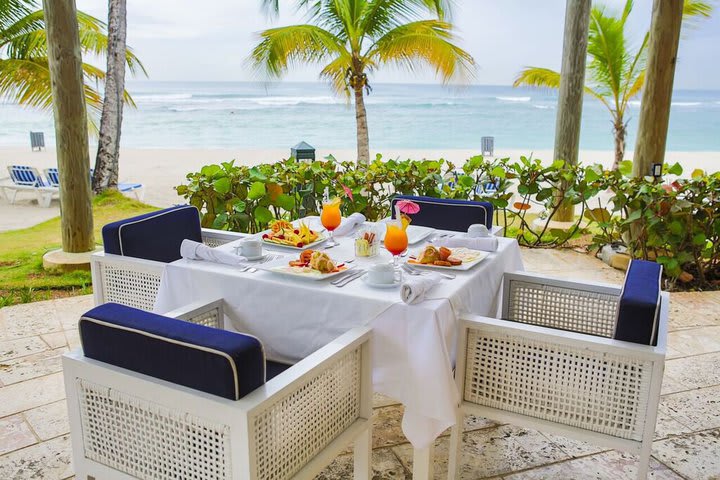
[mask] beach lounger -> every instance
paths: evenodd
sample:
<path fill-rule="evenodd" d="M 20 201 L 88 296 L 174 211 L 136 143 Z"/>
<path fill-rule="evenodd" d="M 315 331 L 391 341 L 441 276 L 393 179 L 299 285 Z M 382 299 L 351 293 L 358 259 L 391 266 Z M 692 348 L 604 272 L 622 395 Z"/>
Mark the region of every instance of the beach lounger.
<path fill-rule="evenodd" d="M 144 185 L 140 183 L 125 182 L 123 183 L 118 183 L 118 189 L 121 193 L 126 194 L 132 193 L 138 201 L 142 201 L 144 197 Z M 45 170 L 45 174 L 48 181 L 51 186 L 59 187 L 59 174 L 58 169 L 53 167 Z M 93 169 L 90 169 L 90 175 L 92 179 Z"/>
<path fill-rule="evenodd" d="M 58 197 L 59 189 L 55 186 L 50 185 L 41 175 L 35 167 L 16 165 L 12 165 L 8 167 L 10 178 L 4 179 L 0 185 L 3 194 L 10 204 L 14 204 L 18 193 L 23 191 L 32 193 L 37 196 L 38 204 L 45 208 L 49 207 L 53 197 Z"/>

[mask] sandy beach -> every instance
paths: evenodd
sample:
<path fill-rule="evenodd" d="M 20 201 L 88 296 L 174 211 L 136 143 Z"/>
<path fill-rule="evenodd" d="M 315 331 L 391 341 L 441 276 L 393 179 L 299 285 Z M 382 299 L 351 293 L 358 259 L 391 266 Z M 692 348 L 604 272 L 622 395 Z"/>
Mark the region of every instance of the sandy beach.
<path fill-rule="evenodd" d="M 164 208 L 184 201 L 172 188 L 185 181 L 186 174 L 197 170 L 205 165 L 235 159 L 236 163 L 250 165 L 277 161 L 289 157 L 289 150 L 283 149 L 256 150 L 234 149 L 185 149 L 181 150 L 163 149 L 122 149 L 121 154 L 120 180 L 138 182 L 145 184 L 145 203 Z M 0 195 L 0 231 L 10 230 L 27 227 L 59 215 L 59 204 L 55 199 L 50 208 L 40 208 L 30 193 L 20 193 L 16 205 L 11 205 Z M 57 165 L 54 147 L 38 152 L 32 152 L 26 147 L 0 148 L 0 178 L 7 176 L 7 166 L 13 164 L 34 166 L 40 170 Z M 464 149 L 450 150 L 435 150 L 387 149 L 380 151 L 385 158 L 416 159 L 426 158 L 431 159 L 444 158 L 459 165 L 466 159 L 480 152 L 473 150 Z M 667 152 L 666 162 L 680 162 L 687 174 L 697 168 L 713 171 L 720 170 L 720 152 Z M 600 163 L 608 168 L 612 163 L 613 151 L 586 150 L 581 152 L 580 159 L 582 163 Z M 351 149 L 320 150 L 316 151 L 317 159 L 332 154 L 341 161 L 355 158 L 355 151 Z M 495 151 L 495 156 L 516 158 L 532 153 L 527 150 L 500 150 Z M 553 158 L 550 150 L 532 151 L 534 157 L 544 159 Z M 91 156 L 94 161 L 95 150 L 93 146 Z"/>

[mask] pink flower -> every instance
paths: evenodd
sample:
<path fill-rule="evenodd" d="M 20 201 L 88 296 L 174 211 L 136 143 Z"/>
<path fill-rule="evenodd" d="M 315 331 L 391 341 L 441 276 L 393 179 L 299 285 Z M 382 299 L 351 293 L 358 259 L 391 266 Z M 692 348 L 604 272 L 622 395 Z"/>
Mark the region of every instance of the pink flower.
<path fill-rule="evenodd" d="M 350 198 L 351 201 L 354 201 L 353 196 L 352 190 L 348 187 L 345 185 L 341 183 L 341 185 L 347 197 Z"/>
<path fill-rule="evenodd" d="M 401 212 L 411 215 L 420 212 L 420 206 L 416 203 L 412 201 L 408 200 L 401 200 L 396 203 Z"/>

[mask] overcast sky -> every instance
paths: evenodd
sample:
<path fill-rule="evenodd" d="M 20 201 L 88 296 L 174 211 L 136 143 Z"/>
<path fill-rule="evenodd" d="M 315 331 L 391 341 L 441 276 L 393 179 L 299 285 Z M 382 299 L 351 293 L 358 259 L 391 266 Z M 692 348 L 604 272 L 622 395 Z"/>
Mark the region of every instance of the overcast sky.
<path fill-rule="evenodd" d="M 290 8 L 278 19 L 270 20 L 259 10 L 260 0 L 128 0 L 128 41 L 147 67 L 150 80 L 177 81 L 219 81 L 258 80 L 244 62 L 257 40 L 257 32 L 269 27 L 303 22 L 301 16 L 293 16 Z M 461 39 L 461 45 L 473 55 L 479 66 L 476 83 L 487 85 L 510 85 L 519 69 L 526 65 L 560 68 L 565 0 L 457 0 L 453 19 Z M 714 17 L 699 24 L 696 28 L 684 30 L 675 82 L 676 89 L 720 89 L 720 9 Z M 632 40 L 636 46 L 649 25 L 652 0 L 636 0 L 628 30 L 634 34 Z M 374 82 L 432 82 L 432 74 L 413 75 L 404 71 L 383 69 L 374 76 Z M 107 20 L 107 2 L 100 0 L 77 0 L 78 8 L 102 19 Z M 286 78 L 293 81 L 316 81 L 318 69 L 310 67 L 290 73 Z M 624 0 L 606 0 L 603 4 L 618 9 L 624 4 Z"/>

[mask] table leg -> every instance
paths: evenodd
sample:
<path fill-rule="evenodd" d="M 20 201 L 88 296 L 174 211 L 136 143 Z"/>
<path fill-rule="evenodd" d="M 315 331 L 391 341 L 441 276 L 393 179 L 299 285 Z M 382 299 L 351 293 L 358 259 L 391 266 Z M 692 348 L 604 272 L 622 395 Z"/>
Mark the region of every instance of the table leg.
<path fill-rule="evenodd" d="M 434 477 L 434 466 L 433 462 L 434 454 L 434 444 L 432 444 L 428 447 L 422 449 L 414 448 L 413 459 L 413 480 L 432 480 Z"/>

